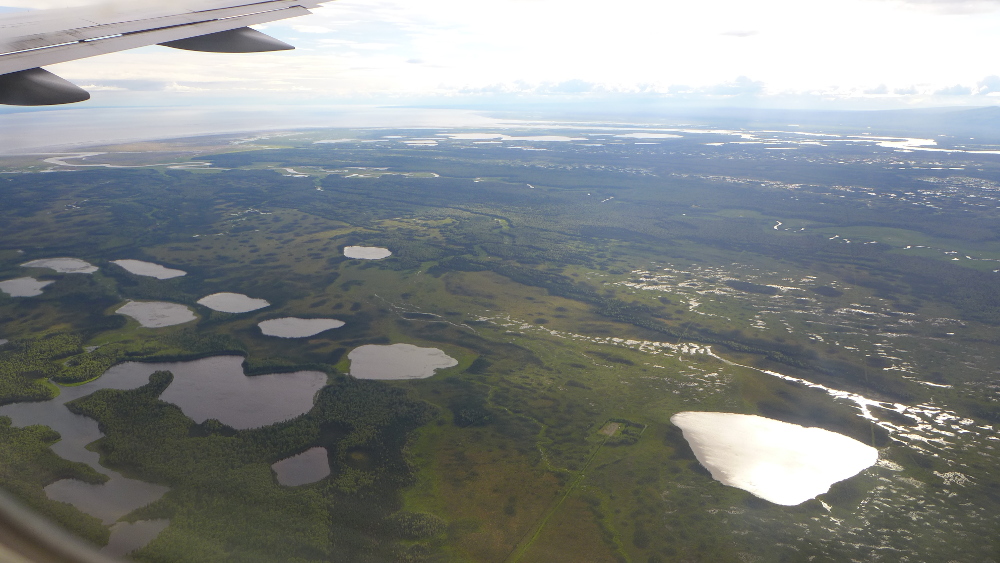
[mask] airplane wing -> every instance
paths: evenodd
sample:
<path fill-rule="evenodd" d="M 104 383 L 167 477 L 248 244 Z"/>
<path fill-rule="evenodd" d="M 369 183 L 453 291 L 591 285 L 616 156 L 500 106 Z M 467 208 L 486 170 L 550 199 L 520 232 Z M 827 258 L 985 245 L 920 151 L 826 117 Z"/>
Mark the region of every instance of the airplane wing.
<path fill-rule="evenodd" d="M 195 51 L 244 53 L 293 49 L 294 47 L 246 26 L 309 14 L 309 10 L 328 0 L 188 0 L 184 2 L 159 2 L 152 6 L 135 7 L 136 3 L 105 4 L 74 9 L 42 10 L 0 17 L 0 105 L 48 105 L 86 101 L 90 96 L 86 91 L 40 67 L 47 65 L 155 44 Z"/>

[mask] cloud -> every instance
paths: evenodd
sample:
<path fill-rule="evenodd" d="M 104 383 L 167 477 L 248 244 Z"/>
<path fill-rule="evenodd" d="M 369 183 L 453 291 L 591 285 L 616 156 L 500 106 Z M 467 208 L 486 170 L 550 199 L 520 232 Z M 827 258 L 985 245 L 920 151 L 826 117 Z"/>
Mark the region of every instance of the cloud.
<path fill-rule="evenodd" d="M 752 36 L 757 35 L 758 32 L 754 30 L 732 30 L 721 33 L 721 35 L 742 38 L 748 37 Z"/>
<path fill-rule="evenodd" d="M 729 96 L 750 95 L 754 95 L 762 93 L 764 89 L 764 83 L 759 81 L 754 81 L 745 76 L 739 76 L 733 81 L 708 87 L 701 90 L 704 93 L 712 95 Z"/>
<path fill-rule="evenodd" d="M 128 89 L 120 86 L 103 85 L 97 84 L 80 84 L 79 86 L 85 90 L 89 92 L 102 91 L 125 91 Z"/>
<path fill-rule="evenodd" d="M 85 86 L 81 85 L 84 89 L 98 91 L 142 91 L 147 92 L 168 90 L 170 83 L 161 80 L 141 79 L 119 79 L 117 80 L 94 80 L 90 82 Z"/>
<path fill-rule="evenodd" d="M 869 95 L 883 95 L 888 94 L 888 89 L 885 84 L 881 84 L 874 88 L 868 89 L 863 91 L 864 94 Z"/>
<path fill-rule="evenodd" d="M 394 47 L 394 45 L 390 43 L 368 42 L 364 42 L 345 39 L 324 38 L 319 40 L 322 45 L 344 46 L 351 49 L 372 51 L 370 50 L 385 50 Z"/>
<path fill-rule="evenodd" d="M 589 92 L 594 90 L 595 84 L 579 79 L 572 79 L 547 87 L 546 91 L 550 93 L 577 94 Z"/>
<path fill-rule="evenodd" d="M 929 10 L 937 13 L 951 15 L 961 15 L 987 13 L 1000 10 L 1000 0 L 890 0 L 896 3 L 906 5 L 915 8 Z"/>
<path fill-rule="evenodd" d="M 334 31 L 334 30 L 324 26 L 308 25 L 292 25 L 291 27 L 296 31 L 302 33 L 314 33 L 319 34 L 330 33 Z"/>
<path fill-rule="evenodd" d="M 954 96 L 972 95 L 972 90 L 969 86 L 956 85 L 940 89 L 934 92 L 935 95 Z"/>
<path fill-rule="evenodd" d="M 918 93 L 917 87 L 913 86 L 902 88 L 897 88 L 893 90 L 893 93 L 897 95 L 914 95 Z"/>
<path fill-rule="evenodd" d="M 1000 92 L 1000 76 L 994 75 L 986 77 L 977 84 L 977 93 L 985 95 L 995 92 Z"/>

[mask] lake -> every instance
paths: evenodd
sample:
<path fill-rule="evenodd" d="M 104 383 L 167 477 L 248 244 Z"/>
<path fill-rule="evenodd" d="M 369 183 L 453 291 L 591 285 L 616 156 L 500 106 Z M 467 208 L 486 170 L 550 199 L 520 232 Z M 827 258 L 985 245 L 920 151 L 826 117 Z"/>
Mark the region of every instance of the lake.
<path fill-rule="evenodd" d="M 223 292 L 209 295 L 196 302 L 215 311 L 230 313 L 244 313 L 260 309 L 270 305 L 269 301 L 249 297 L 243 294 Z"/>
<path fill-rule="evenodd" d="M 61 434 L 61 439 L 50 447 L 54 452 L 65 459 L 86 463 L 99 472 L 109 476 L 109 481 L 103 484 L 95 485 L 68 479 L 57 481 L 45 487 L 46 495 L 54 500 L 71 503 L 83 512 L 99 518 L 107 524 L 112 523 L 120 517 L 159 498 L 168 491 L 167 487 L 127 478 L 116 472 L 107 469 L 99 464 L 99 454 L 85 449 L 86 445 L 102 437 L 97 422 L 90 418 L 72 413 L 65 407 L 65 403 L 90 394 L 100 389 L 133 389 L 148 383 L 148 374 L 124 372 L 111 367 L 101 378 L 78 386 L 60 387 L 60 394 L 50 401 L 9 404 L 0 407 L 0 415 L 10 417 L 14 425 L 22 427 L 37 424 L 48 426 Z"/>
<path fill-rule="evenodd" d="M 154 364 L 130 363 L 122 364 L 111 369 L 136 370 L 147 376 L 157 370 L 171 370 L 175 379 L 161 396 L 161 400 L 177 404 L 187 416 L 200 423 L 212 417 L 236 429 L 256 428 L 299 416 L 312 409 L 314 396 L 327 382 L 327 374 L 317 371 L 303 371 L 247 377 L 243 372 L 241 356 L 217 356 L 189 362 Z"/>
<path fill-rule="evenodd" d="M 343 251 L 345 257 L 356 259 L 374 260 L 383 259 L 391 255 L 391 251 L 385 248 L 379 247 L 351 246 L 346 246 Z"/>
<path fill-rule="evenodd" d="M 827 492 L 832 484 L 852 477 L 878 461 L 878 450 L 844 435 L 818 428 L 806 427 L 753 415 L 711 412 L 681 412 L 671 417 L 670 421 L 679 427 L 699 462 L 721 483 L 745 490 L 760 498 L 785 506 L 794 506 Z"/>
<path fill-rule="evenodd" d="M 86 463 L 110 478 L 105 484 L 94 485 L 71 479 L 60 480 L 45 487 L 45 493 L 54 500 L 71 503 L 82 511 L 97 517 L 109 525 L 126 514 L 159 498 L 168 491 L 168 487 L 127 478 L 100 465 L 98 453 L 86 449 L 86 445 L 102 437 L 97 422 L 90 418 L 72 413 L 64 404 L 102 389 L 134 389 L 146 384 L 154 371 L 167 370 L 174 374 L 174 379 L 161 396 L 161 400 L 178 405 L 185 414 L 197 422 L 213 418 L 237 429 L 260 427 L 301 415 L 311 409 L 316 392 L 326 384 L 327 376 L 324 372 L 307 371 L 248 377 L 242 371 L 242 356 L 218 356 L 186 362 L 142 363 L 130 362 L 117 365 L 107 370 L 100 378 L 78 386 L 60 387 L 60 395 L 49 401 L 11 404 L 0 407 L 0 415 L 10 417 L 15 426 L 46 425 L 60 433 L 61 439 L 50 448 L 64 459 Z"/>
<path fill-rule="evenodd" d="M 401 343 L 390 345 L 365 345 L 354 349 L 347 355 L 350 360 L 350 374 L 359 379 L 395 380 L 408 379 L 420 379 L 432 376 L 436 370 L 456 366 L 458 361 L 436 348 L 425 348 Z"/>
<path fill-rule="evenodd" d="M 345 322 L 335 319 L 307 319 L 290 317 L 261 321 L 258 325 L 264 335 L 286 338 L 300 338 L 313 336 L 325 331 L 343 326 Z"/>
<path fill-rule="evenodd" d="M 151 328 L 159 328 L 186 323 L 197 319 L 196 315 L 186 306 L 180 304 L 165 302 L 130 301 L 130 302 L 116 310 L 116 313 L 128 316 L 138 321 L 142 327 Z"/>
<path fill-rule="evenodd" d="M 110 262 L 117 265 L 133 274 L 143 276 L 164 280 L 184 276 L 187 272 L 180 270 L 167 268 L 158 264 L 138 260 L 126 259 L 121 260 L 114 260 Z"/>
<path fill-rule="evenodd" d="M 62 257 L 60 258 L 38 259 L 21 264 L 22 267 L 35 268 L 44 268 L 51 269 L 60 273 L 69 273 L 90 274 L 97 271 L 97 267 L 83 260 L 75 258 Z"/>
<path fill-rule="evenodd" d="M 100 550 L 102 554 L 120 557 L 128 554 L 146 545 L 168 526 L 170 521 L 166 519 L 156 519 L 133 522 L 118 522 L 111 527 L 111 534 L 108 544 Z"/>
<path fill-rule="evenodd" d="M 12 297 L 30 297 L 42 294 L 42 289 L 46 286 L 53 283 L 53 281 L 40 281 L 30 277 L 23 277 L 0 282 L 0 291 L 6 293 Z"/>
<path fill-rule="evenodd" d="M 330 469 L 327 450 L 322 447 L 313 447 L 295 456 L 278 461 L 271 466 L 275 472 L 279 483 L 284 486 L 297 486 L 311 483 L 321 480 L 330 474 Z"/>

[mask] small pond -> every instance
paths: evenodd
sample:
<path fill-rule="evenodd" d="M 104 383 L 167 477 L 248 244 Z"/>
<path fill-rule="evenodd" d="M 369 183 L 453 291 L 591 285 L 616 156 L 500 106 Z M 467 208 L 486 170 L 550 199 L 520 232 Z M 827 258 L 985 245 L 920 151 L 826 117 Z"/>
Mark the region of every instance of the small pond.
<path fill-rule="evenodd" d="M 22 267 L 37 268 L 48 268 L 60 273 L 71 273 L 90 274 L 97 271 L 97 267 L 83 260 L 75 258 L 62 257 L 62 258 L 39 259 L 21 264 Z"/>
<path fill-rule="evenodd" d="M 295 456 L 278 461 L 271 466 L 275 472 L 279 484 L 286 486 L 297 486 L 312 483 L 327 477 L 330 473 L 330 469 L 327 450 L 322 447 L 313 447 Z"/>
<path fill-rule="evenodd" d="M 197 301 L 198 303 L 215 311 L 230 313 L 244 313 L 260 309 L 270 305 L 269 301 L 249 297 L 243 294 L 223 292 L 209 295 Z"/>
<path fill-rule="evenodd" d="M 852 477 L 877 462 L 879 453 L 876 449 L 844 435 L 818 428 L 806 427 L 753 415 L 711 412 L 682 412 L 671 417 L 671 422 L 679 427 L 699 462 L 710 471 L 712 477 L 723 484 L 745 490 L 758 497 L 780 505 L 794 506 L 827 492 L 832 484 Z"/>
<path fill-rule="evenodd" d="M 425 348 L 403 343 L 390 345 L 365 345 L 354 349 L 348 355 L 350 362 L 350 374 L 359 379 L 396 380 L 405 379 L 420 379 L 432 376 L 436 370 L 456 366 L 458 361 L 436 348 Z"/>
<path fill-rule="evenodd" d="M 196 315 L 186 306 L 180 304 L 165 302 L 130 301 L 130 302 L 116 310 L 116 313 L 128 316 L 138 321 L 142 327 L 151 328 L 158 328 L 176 325 L 196 320 Z"/>
<path fill-rule="evenodd" d="M 307 319 L 290 317 L 261 321 L 258 325 L 264 335 L 286 338 L 301 338 L 313 336 L 325 331 L 343 326 L 345 322 L 335 319 Z"/>
<path fill-rule="evenodd" d="M 187 272 L 180 270 L 167 268 L 161 265 L 144 261 L 128 259 L 116 260 L 111 262 L 123 268 L 129 272 L 136 275 L 151 277 L 163 280 L 184 276 Z"/>
<path fill-rule="evenodd" d="M 343 251 L 344 255 L 349 258 L 356 259 L 375 260 L 387 258 L 392 254 L 388 249 L 380 247 L 350 246 L 346 246 Z"/>
<path fill-rule="evenodd" d="M 0 282 L 0 291 L 4 292 L 13 297 L 29 297 L 41 295 L 44 287 L 55 282 L 51 281 L 40 281 L 30 277 L 23 277 Z"/>

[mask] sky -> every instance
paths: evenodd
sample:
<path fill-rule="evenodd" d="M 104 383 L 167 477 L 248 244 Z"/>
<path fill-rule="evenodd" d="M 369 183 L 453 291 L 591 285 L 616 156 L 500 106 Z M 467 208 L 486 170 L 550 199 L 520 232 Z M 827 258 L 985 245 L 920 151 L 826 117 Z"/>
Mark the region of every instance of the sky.
<path fill-rule="evenodd" d="M 296 51 L 237 55 L 187 52 L 156 46 L 55 65 L 47 68 L 92 92 L 91 106 L 135 105 L 382 104 L 478 105 L 532 103 L 642 103 L 830 109 L 858 109 L 996 105 L 1000 100 L 1000 57 L 994 56 L 1000 31 L 1000 0 L 701 0 L 694 2 L 639 0 L 596 1 L 592 0 L 336 0 L 306 16 L 256 27 L 297 47 Z M 53 8 L 81 4 L 85 0 L 0 0 L 7 7 Z"/>

